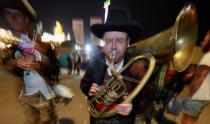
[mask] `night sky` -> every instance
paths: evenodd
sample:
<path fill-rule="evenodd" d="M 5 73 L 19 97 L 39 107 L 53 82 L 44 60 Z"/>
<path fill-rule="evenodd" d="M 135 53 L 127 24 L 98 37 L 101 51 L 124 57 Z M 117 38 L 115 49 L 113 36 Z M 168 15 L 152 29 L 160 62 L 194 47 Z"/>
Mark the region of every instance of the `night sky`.
<path fill-rule="evenodd" d="M 103 18 L 104 13 L 103 4 L 103 0 L 35 0 L 31 2 L 39 15 L 42 21 L 43 21 L 44 27 L 47 31 L 51 32 L 53 31 L 52 27 L 55 26 L 55 20 L 56 20 L 60 21 L 63 27 L 64 32 L 70 32 L 72 38 L 72 18 L 80 18 L 84 20 L 84 21 L 85 30 L 84 28 L 85 33 L 85 40 L 89 40 L 90 26 L 89 18 L 92 16 L 99 16 Z"/>
<path fill-rule="evenodd" d="M 179 12 L 184 5 L 189 2 L 193 2 L 196 6 L 198 11 L 199 23 L 199 34 L 198 43 L 203 38 L 205 33 L 210 27 L 210 0 L 111 0 L 111 6 L 122 6 L 126 8 L 130 11 L 130 16 L 131 20 L 135 20 L 142 24 L 144 28 L 144 33 L 142 37 L 145 38 L 153 35 L 170 27 L 174 24 L 176 18 Z M 55 22 L 56 20 L 60 21 L 63 26 L 65 34 L 67 32 L 72 33 L 71 26 L 72 28 L 72 18 L 80 18 L 84 19 L 85 31 L 85 41 L 89 40 L 89 34 L 90 30 L 89 21 L 89 17 L 94 16 L 99 16 L 103 18 L 104 14 L 103 4 L 103 0 L 30 0 L 33 6 L 36 10 L 38 14 L 44 25 L 44 29 L 49 32 L 53 33 L 53 26 L 55 26 Z"/>

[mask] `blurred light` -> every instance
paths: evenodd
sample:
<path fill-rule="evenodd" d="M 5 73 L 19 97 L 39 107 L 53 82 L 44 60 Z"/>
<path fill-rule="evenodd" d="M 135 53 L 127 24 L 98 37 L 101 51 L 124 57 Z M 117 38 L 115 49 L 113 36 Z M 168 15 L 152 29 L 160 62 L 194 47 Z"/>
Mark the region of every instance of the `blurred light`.
<path fill-rule="evenodd" d="M 91 51 L 91 47 L 88 43 L 85 47 L 86 52 L 90 52 Z"/>
<path fill-rule="evenodd" d="M 51 34 L 46 32 L 45 31 L 41 37 L 42 41 L 45 42 L 49 42 L 54 40 L 54 36 Z"/>
<path fill-rule="evenodd" d="M 110 0 L 105 0 L 104 5 L 105 13 L 104 22 L 106 22 L 108 14 L 108 9 L 110 4 L 111 4 Z"/>
<path fill-rule="evenodd" d="M 0 48 L 2 49 L 6 48 L 6 47 L 5 43 L 1 42 L 0 43 Z"/>
<path fill-rule="evenodd" d="M 68 32 L 66 40 L 67 39 L 69 42 L 71 39 L 70 34 Z"/>
<path fill-rule="evenodd" d="M 13 35 L 13 34 L 10 30 L 6 30 L 2 28 L 0 28 L 0 41 L 6 44 L 17 44 L 19 42 L 19 38 Z"/>
<path fill-rule="evenodd" d="M 54 34 L 58 34 L 63 33 L 62 31 L 62 27 L 59 21 L 56 21 L 56 25 L 54 29 Z"/>
<path fill-rule="evenodd" d="M 51 44 L 52 47 L 57 46 L 64 42 L 65 41 L 66 41 L 65 35 L 63 31 L 62 32 L 62 27 L 59 21 L 56 21 L 56 25 L 54 29 L 54 34 L 52 34 L 45 32 L 43 34 L 41 37 L 41 38 L 43 42 L 47 42 Z M 66 37 L 69 38 L 70 38 L 70 34 L 69 36 Z"/>
<path fill-rule="evenodd" d="M 105 0 L 104 3 L 104 8 L 108 7 L 111 3 L 111 0 Z"/>
<path fill-rule="evenodd" d="M 5 44 L 4 42 L 0 42 L 0 49 L 3 49 L 12 47 L 12 44 Z"/>
<path fill-rule="evenodd" d="M 108 8 L 109 7 L 105 8 L 105 13 L 104 22 L 106 22 L 108 14 Z"/>
<path fill-rule="evenodd" d="M 13 46 L 11 44 L 7 44 L 6 47 L 9 48 Z"/>
<path fill-rule="evenodd" d="M 104 47 L 105 43 L 103 40 L 100 40 L 99 42 L 99 46 Z"/>
<path fill-rule="evenodd" d="M 87 60 L 91 59 L 89 58 L 91 57 L 87 55 Z"/>
<path fill-rule="evenodd" d="M 80 50 L 80 46 L 76 44 L 75 45 L 75 50 L 78 51 Z"/>
<path fill-rule="evenodd" d="M 176 44 L 183 45 L 184 41 L 182 38 L 178 40 L 177 42 L 178 43 Z"/>

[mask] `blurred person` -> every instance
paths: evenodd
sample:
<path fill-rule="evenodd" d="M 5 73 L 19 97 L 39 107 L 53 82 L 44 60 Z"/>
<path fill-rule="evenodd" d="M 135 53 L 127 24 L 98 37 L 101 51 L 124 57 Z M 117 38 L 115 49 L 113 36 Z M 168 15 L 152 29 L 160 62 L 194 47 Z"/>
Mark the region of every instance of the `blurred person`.
<path fill-rule="evenodd" d="M 60 71 L 59 62 L 57 58 L 56 50 L 51 48 L 52 47 L 48 47 L 47 50 L 46 56 L 47 55 L 49 59 L 49 64 L 45 65 L 47 66 L 46 72 L 45 70 L 45 73 L 48 77 L 50 80 L 51 85 L 53 85 L 59 83 L 59 77 Z"/>
<path fill-rule="evenodd" d="M 24 110 L 26 117 L 26 124 L 55 124 L 57 121 L 57 116 L 54 110 L 54 106 L 52 100 L 54 94 L 51 89 L 49 85 L 45 82 L 44 78 L 37 72 L 44 68 L 42 68 L 41 56 L 40 52 L 46 52 L 44 47 L 42 43 L 36 41 L 37 37 L 37 25 L 38 19 L 36 13 L 30 5 L 27 0 L 18 0 L 14 1 L 6 0 L 1 0 L 0 3 L 1 9 L 2 9 L 7 21 L 14 30 L 13 32 L 20 37 L 20 44 L 17 45 L 16 50 L 16 58 L 14 62 L 16 69 L 17 67 L 23 78 L 23 83 L 21 92 L 20 96 L 20 100 Z"/>
<path fill-rule="evenodd" d="M 168 124 L 172 124 L 177 123 L 173 120 L 169 120 L 165 117 L 164 113 L 168 113 L 173 115 L 176 116 L 180 113 L 183 107 L 182 102 L 179 98 L 178 96 L 179 94 L 183 89 L 184 85 L 189 84 L 190 84 L 191 81 L 196 74 L 196 69 L 197 65 L 193 64 L 192 63 L 189 67 L 182 72 L 178 72 L 172 67 L 174 66 L 169 66 L 169 67 L 166 71 L 165 76 L 161 75 L 164 80 L 164 87 L 162 91 L 160 92 L 162 94 L 159 96 L 159 100 L 156 98 L 157 100 L 155 101 L 160 101 L 163 105 L 158 111 L 156 110 L 153 111 L 153 116 L 158 123 L 163 124 L 161 123 Z M 205 40 L 206 39 L 203 43 L 201 43 L 201 47 L 205 49 L 208 49 L 208 42 L 210 41 L 206 40 L 208 39 L 206 36 Z M 187 106 L 188 106 L 188 104 L 184 104 L 184 109 L 187 107 L 189 109 Z M 155 81 L 160 81 L 163 79 L 159 78 L 161 79 L 159 79 Z M 155 95 L 158 95 L 159 93 L 158 91 Z M 187 99 L 184 103 L 186 103 Z M 162 69 L 160 72 L 161 73 Z M 205 47 L 202 47 L 203 46 Z"/>
<path fill-rule="evenodd" d="M 169 64 L 168 62 L 163 64 L 164 65 L 160 66 L 160 69 L 156 69 L 160 72 L 155 73 L 156 75 L 154 81 L 154 96 L 155 96 L 154 100 L 154 104 L 151 113 L 150 122 L 151 124 L 151 119 L 154 118 L 157 123 L 160 124 L 176 124 L 175 120 L 168 119 L 166 115 L 167 114 L 168 114 L 176 116 L 181 112 L 182 105 L 181 107 L 181 101 L 178 96 L 181 91 L 183 90 L 184 84 L 182 80 L 182 76 L 186 74 L 185 73 L 187 74 L 187 71 L 181 72 L 176 71 L 172 62 L 173 61 L 169 61 Z"/>
<path fill-rule="evenodd" d="M 111 61 L 111 56 L 113 52 L 116 52 L 117 56 L 114 62 L 115 69 L 118 73 L 122 67 L 128 62 L 132 55 L 127 52 L 127 49 L 130 43 L 137 41 L 140 37 L 142 29 L 139 24 L 129 20 L 128 12 L 122 8 L 112 8 L 109 12 L 107 21 L 103 24 L 96 24 L 91 26 L 91 30 L 93 34 L 105 41 L 105 44 L 103 48 L 103 52 L 100 53 L 93 57 L 89 62 L 84 76 L 81 81 L 80 87 L 83 93 L 87 96 L 89 100 L 98 92 L 100 91 L 100 87 L 107 81 L 113 77 L 110 67 L 108 66 Z M 117 111 L 117 114 L 110 117 L 95 118 L 90 114 L 90 124 L 134 124 L 135 119 L 136 111 L 140 110 L 139 105 L 141 103 L 137 102 L 134 106 L 134 102 L 126 104 L 119 104 L 118 100 L 112 104 Z M 133 72 L 137 73 L 142 70 L 143 64 L 141 64 L 137 69 L 132 67 L 128 70 L 123 73 L 123 75 L 129 75 L 130 69 L 135 71 Z M 133 85 L 128 85 L 128 90 L 131 90 Z M 126 94 L 119 99 L 126 99 Z"/>
<path fill-rule="evenodd" d="M 81 58 L 79 54 L 77 52 L 76 56 L 76 60 L 74 68 L 75 66 L 74 71 L 77 75 L 80 75 L 80 68 Z"/>
<path fill-rule="evenodd" d="M 73 49 L 69 52 L 69 56 L 71 61 L 71 66 L 73 73 L 74 75 L 75 73 L 75 68 L 76 58 L 76 54 L 74 49 Z"/>
<path fill-rule="evenodd" d="M 72 60 L 70 54 L 69 55 L 67 58 L 68 66 L 68 74 L 70 74 L 71 76 L 72 70 Z"/>
<path fill-rule="evenodd" d="M 190 93 L 186 99 L 185 97 L 185 100 L 183 104 L 184 113 L 182 119 L 182 124 L 197 124 L 197 121 L 202 111 L 210 102 L 210 30 L 208 30 L 203 40 L 200 44 L 200 46 L 202 50 L 205 54 L 204 55 L 197 66 L 196 71 L 192 70 L 191 74 L 189 74 L 187 78 L 193 78 L 191 85 Z"/>

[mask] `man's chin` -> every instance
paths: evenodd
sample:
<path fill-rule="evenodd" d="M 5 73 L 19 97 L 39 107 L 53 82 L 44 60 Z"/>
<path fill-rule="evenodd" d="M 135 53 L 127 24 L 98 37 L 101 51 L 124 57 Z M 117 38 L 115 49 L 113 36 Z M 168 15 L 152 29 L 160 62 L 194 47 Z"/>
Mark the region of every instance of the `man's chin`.
<path fill-rule="evenodd" d="M 116 64 L 122 61 L 122 58 L 116 58 L 115 62 L 113 63 Z"/>

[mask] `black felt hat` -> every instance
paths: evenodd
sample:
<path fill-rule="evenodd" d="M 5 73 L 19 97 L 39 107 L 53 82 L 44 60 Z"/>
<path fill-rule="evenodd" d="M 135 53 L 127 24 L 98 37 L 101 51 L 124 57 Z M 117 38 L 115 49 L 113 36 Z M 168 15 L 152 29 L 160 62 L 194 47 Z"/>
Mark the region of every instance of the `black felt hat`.
<path fill-rule="evenodd" d="M 141 38 L 142 30 L 142 26 L 138 23 L 129 19 L 129 15 L 128 11 L 124 8 L 118 7 L 113 7 L 115 8 L 110 8 L 106 23 L 100 24 L 95 24 L 91 26 L 91 30 L 93 34 L 97 36 L 98 38 L 102 38 L 104 33 L 108 31 L 120 31 L 128 33 L 130 37 L 130 42 L 131 44 L 137 41 Z"/>
<path fill-rule="evenodd" d="M 0 10 L 3 14 L 4 9 L 9 8 L 18 10 L 22 12 L 31 19 L 35 21 L 38 21 L 38 17 L 37 14 L 31 5 L 28 0 L 0 0 Z"/>

